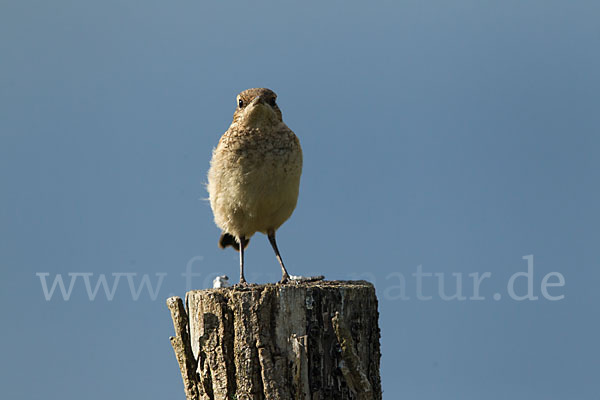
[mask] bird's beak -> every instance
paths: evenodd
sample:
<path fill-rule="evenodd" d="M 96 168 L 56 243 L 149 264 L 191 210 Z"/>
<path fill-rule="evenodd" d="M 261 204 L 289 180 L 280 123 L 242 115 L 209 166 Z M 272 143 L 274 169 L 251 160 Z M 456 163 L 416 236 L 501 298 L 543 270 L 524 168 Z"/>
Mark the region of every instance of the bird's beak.
<path fill-rule="evenodd" d="M 271 106 L 267 103 L 265 98 L 261 96 L 257 96 L 244 109 L 244 125 L 251 126 L 258 126 L 264 124 L 272 124 L 276 122 L 278 118 L 276 113 Z"/>
<path fill-rule="evenodd" d="M 251 107 L 260 103 L 264 104 L 264 100 L 262 96 L 261 97 L 260 95 L 253 99 L 253 101 L 248 105 Z"/>
<path fill-rule="evenodd" d="M 261 114 L 265 115 L 274 111 L 268 105 L 265 100 L 263 96 L 256 96 L 251 102 L 245 109 L 246 115 L 254 115 Z"/>

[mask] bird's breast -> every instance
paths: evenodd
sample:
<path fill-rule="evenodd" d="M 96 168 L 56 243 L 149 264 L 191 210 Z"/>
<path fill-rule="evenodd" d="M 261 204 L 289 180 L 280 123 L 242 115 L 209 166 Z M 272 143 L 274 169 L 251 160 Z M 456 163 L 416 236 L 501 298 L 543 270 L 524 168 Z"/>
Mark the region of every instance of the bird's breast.
<path fill-rule="evenodd" d="M 296 205 L 302 168 L 302 152 L 298 139 L 288 127 L 271 132 L 227 132 L 214 152 L 209 173 L 209 183 L 208 187 L 211 203 L 217 223 L 226 231 L 241 230 L 264 231 L 268 229 L 277 229 L 292 213 Z M 218 221 L 224 221 L 220 225 Z"/>

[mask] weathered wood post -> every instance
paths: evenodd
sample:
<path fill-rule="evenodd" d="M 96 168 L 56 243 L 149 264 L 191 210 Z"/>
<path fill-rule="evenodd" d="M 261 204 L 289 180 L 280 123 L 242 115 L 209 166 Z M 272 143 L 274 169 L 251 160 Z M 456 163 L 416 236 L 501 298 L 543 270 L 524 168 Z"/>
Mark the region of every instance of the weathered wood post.
<path fill-rule="evenodd" d="M 212 399 L 263 399 L 268 400 L 307 399 L 382 399 L 379 370 L 380 354 L 377 300 L 373 285 L 364 281 L 321 281 L 285 284 L 254 285 L 242 288 L 225 288 L 191 291 L 186 294 L 187 312 L 179 297 L 168 298 L 167 304 L 171 312 L 176 334 L 171 340 L 182 374 L 187 400 Z"/>

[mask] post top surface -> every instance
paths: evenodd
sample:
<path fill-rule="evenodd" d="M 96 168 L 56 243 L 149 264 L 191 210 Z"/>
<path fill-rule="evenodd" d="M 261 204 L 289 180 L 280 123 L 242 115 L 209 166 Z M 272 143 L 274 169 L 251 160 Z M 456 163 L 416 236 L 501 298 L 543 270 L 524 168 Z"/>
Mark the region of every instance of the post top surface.
<path fill-rule="evenodd" d="M 302 289 L 323 289 L 327 290 L 336 289 L 344 289 L 348 290 L 364 288 L 374 289 L 373 284 L 367 281 L 361 280 L 344 281 L 340 280 L 326 281 L 328 280 L 319 280 L 321 281 L 301 282 L 291 282 L 283 284 L 278 283 L 256 284 L 249 284 L 246 286 L 239 286 L 235 285 L 223 288 L 213 288 L 197 290 L 192 290 L 187 294 L 213 292 L 217 293 L 238 292 L 243 292 L 262 291 L 270 288 L 287 290 Z"/>

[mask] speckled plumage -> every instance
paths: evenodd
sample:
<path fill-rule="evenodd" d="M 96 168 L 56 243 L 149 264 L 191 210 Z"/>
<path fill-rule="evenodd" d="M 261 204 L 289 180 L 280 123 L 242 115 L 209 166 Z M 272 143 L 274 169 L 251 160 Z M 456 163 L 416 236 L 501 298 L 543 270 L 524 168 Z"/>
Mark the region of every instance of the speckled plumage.
<path fill-rule="evenodd" d="M 298 138 L 282 120 L 281 112 L 276 103 L 276 94 L 268 89 L 261 88 L 246 90 L 238 95 L 238 106 L 234 114 L 232 124 L 222 137 L 214 150 L 208 175 L 208 189 L 210 202 L 216 224 L 224 233 L 236 238 L 237 244 L 244 243 L 256 232 L 267 234 L 281 263 L 285 278 L 286 273 L 274 242 L 275 232 L 291 215 L 296 205 L 302 168 L 302 152 Z M 245 280 L 241 271 L 241 281 Z M 232 244 L 222 240 L 221 243 Z"/>

